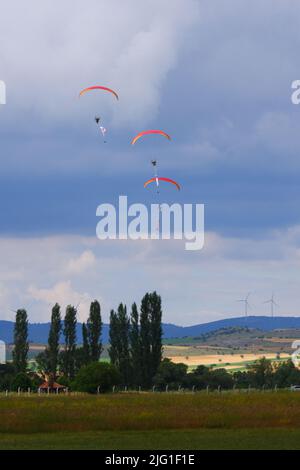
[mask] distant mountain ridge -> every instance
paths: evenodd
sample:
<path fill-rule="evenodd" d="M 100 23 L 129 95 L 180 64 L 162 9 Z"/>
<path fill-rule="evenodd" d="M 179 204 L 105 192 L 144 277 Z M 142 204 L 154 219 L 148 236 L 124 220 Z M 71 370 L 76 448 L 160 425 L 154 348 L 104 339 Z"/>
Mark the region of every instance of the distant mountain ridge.
<path fill-rule="evenodd" d="M 279 329 L 300 328 L 300 317 L 274 317 L 274 318 L 263 316 L 250 316 L 246 318 L 242 317 L 232 318 L 214 321 L 212 322 L 185 327 L 167 323 L 163 324 L 163 330 L 164 338 L 181 338 L 189 336 L 197 336 L 223 328 L 236 327 L 245 327 L 257 329 L 264 331 L 269 331 L 275 329 Z M 40 343 L 44 344 L 48 341 L 49 323 L 33 323 L 29 325 L 29 340 L 33 343 Z M 0 339 L 8 343 L 13 343 L 13 332 L 14 322 L 8 321 L 0 320 Z M 103 325 L 102 339 L 103 343 L 107 343 L 109 336 L 109 326 L 106 324 Z M 81 324 L 77 323 L 77 338 L 79 344 L 82 340 L 81 331 Z"/>

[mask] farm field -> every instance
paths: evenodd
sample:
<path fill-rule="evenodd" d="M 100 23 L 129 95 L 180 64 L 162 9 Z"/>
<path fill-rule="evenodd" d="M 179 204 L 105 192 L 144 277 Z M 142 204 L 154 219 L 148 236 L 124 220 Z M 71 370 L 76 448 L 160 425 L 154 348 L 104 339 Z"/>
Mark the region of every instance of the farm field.
<path fill-rule="evenodd" d="M 284 391 L 263 393 L 212 393 L 208 395 L 204 393 L 129 393 L 94 396 L 83 395 L 73 396 L 0 396 L 0 449 L 180 449 L 300 449 L 300 394 Z"/>
<path fill-rule="evenodd" d="M 175 338 L 164 341 L 164 357 L 168 358 L 176 363 L 185 363 L 191 370 L 200 365 L 203 365 L 214 368 L 224 368 L 231 371 L 245 370 L 247 366 L 261 358 L 264 357 L 274 362 L 283 361 L 289 358 L 293 352 L 292 345 L 293 341 L 299 337 L 299 330 L 274 330 L 266 332 L 264 331 L 246 328 L 225 328 L 208 333 L 198 337 Z"/>
<path fill-rule="evenodd" d="M 170 358 L 174 363 L 184 363 L 190 367 L 194 366 L 195 367 L 199 365 L 211 366 L 220 368 L 231 369 L 233 366 L 237 368 L 245 368 L 246 365 L 258 360 L 263 357 L 264 357 L 273 361 L 278 361 L 277 356 L 271 353 L 256 353 L 234 354 L 206 354 L 186 356 L 187 355 L 168 355 L 167 350 L 165 352 L 165 356 Z M 289 358 L 291 356 L 288 354 L 280 354 L 280 360 L 284 360 Z"/>
<path fill-rule="evenodd" d="M 178 347 L 184 348 L 188 355 L 195 355 L 215 353 L 234 353 L 238 354 L 249 353 L 270 353 L 277 354 L 286 353 L 290 354 L 292 351 L 291 345 L 295 340 L 300 338 L 300 330 L 296 329 L 278 330 L 264 331 L 256 329 L 244 328 L 223 328 L 225 329 L 216 330 L 198 337 L 173 338 L 164 340 L 164 345 L 166 349 L 171 355 L 175 355 L 174 353 Z"/>

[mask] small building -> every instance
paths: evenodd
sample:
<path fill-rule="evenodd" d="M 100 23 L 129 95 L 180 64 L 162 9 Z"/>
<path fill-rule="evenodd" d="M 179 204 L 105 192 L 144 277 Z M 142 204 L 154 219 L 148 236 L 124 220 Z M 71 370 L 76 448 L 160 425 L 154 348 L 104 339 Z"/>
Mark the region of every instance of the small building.
<path fill-rule="evenodd" d="M 51 384 L 47 381 L 45 381 L 39 386 L 38 391 L 40 393 L 64 393 L 67 391 L 67 387 L 62 385 L 55 382 L 54 382 L 50 385 Z"/>

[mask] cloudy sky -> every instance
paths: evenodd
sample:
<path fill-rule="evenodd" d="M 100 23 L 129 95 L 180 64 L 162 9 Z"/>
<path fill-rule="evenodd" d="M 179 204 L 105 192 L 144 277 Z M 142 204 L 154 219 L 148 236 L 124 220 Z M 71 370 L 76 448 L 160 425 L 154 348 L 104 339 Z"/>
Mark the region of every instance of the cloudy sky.
<path fill-rule="evenodd" d="M 104 321 L 108 320 L 109 310 L 121 302 L 139 301 L 145 291 L 156 289 L 163 297 L 164 321 L 185 325 L 241 315 L 243 306 L 235 301 L 251 292 L 252 315 L 269 314 L 269 306 L 262 303 L 274 293 L 278 303 L 277 314 L 298 315 L 300 311 L 300 221 L 299 200 L 300 154 L 300 107 L 291 103 L 291 82 L 300 78 L 300 4 L 290 0 L 149 0 L 85 0 L 61 0 L 59 8 L 51 0 L 0 1 L 0 77 L 7 85 L 7 104 L 0 107 L 0 313 L 1 319 L 14 319 L 13 309 L 26 306 L 31 321 L 48 321 L 52 302 L 79 304 L 80 320 L 86 319 L 89 302 L 96 297 L 101 301 Z M 205 203 L 205 248 L 198 252 L 185 251 L 182 241 L 101 241 L 96 238 L 96 207 L 102 203 L 115 203 L 121 194 L 128 195 L 129 201 L 151 203 L 155 195 L 143 189 L 143 182 L 152 176 L 151 157 L 159 160 L 160 173 L 179 181 L 183 187 L 180 195 L 167 187 L 160 197 L 167 202 Z M 147 128 L 162 128 L 172 136 L 172 142 L 156 139 L 130 147 L 130 140 L 138 132 Z M 92 84 L 104 84 L 116 89 L 120 97 L 119 102 L 104 94 L 89 94 L 79 101 L 78 91 Z M 96 113 L 102 116 L 108 129 L 108 143 L 104 145 L 93 120 Z"/>

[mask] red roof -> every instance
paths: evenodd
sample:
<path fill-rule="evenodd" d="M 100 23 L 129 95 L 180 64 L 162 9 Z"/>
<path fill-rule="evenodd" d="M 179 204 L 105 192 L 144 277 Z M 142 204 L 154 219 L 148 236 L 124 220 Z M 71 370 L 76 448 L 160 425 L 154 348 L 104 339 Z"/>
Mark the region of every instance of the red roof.
<path fill-rule="evenodd" d="M 64 386 L 55 382 L 54 382 L 51 387 L 48 381 L 47 383 L 46 381 L 40 385 L 39 388 L 42 389 L 49 389 L 47 388 L 57 389 L 66 388 L 66 386 Z"/>

